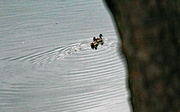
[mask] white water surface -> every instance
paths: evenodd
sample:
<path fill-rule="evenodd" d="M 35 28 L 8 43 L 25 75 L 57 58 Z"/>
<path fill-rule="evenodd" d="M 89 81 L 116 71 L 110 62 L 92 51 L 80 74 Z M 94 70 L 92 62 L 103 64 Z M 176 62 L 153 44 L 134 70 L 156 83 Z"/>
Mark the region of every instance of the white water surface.
<path fill-rule="evenodd" d="M 126 70 L 123 56 L 118 53 L 118 37 L 109 13 L 101 0 L 21 0 L 0 0 L 0 112 L 130 112 L 128 101 L 128 91 L 126 87 Z M 90 47 L 90 42 L 92 42 L 92 37 L 96 36 L 97 37 L 101 32 L 104 36 L 105 45 L 99 45 L 97 50 L 92 50 Z"/>

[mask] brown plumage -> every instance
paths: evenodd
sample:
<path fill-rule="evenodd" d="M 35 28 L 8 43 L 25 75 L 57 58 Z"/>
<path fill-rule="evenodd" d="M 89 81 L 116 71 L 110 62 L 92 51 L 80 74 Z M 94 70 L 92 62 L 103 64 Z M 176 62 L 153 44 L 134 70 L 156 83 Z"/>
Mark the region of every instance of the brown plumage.
<path fill-rule="evenodd" d="M 99 44 L 99 43 L 95 41 L 96 42 L 91 42 L 90 46 L 91 44 L 91 48 L 96 50 Z"/>
<path fill-rule="evenodd" d="M 100 42 L 102 46 L 104 43 L 102 37 L 104 35 L 100 34 L 99 37 L 93 37 L 93 43 L 92 41 L 90 45 L 92 49 L 97 49 L 97 48 Z"/>

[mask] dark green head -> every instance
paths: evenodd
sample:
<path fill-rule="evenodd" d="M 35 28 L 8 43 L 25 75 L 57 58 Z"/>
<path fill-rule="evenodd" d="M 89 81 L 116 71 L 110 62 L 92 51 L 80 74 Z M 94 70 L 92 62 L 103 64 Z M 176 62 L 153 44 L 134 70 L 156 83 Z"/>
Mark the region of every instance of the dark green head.
<path fill-rule="evenodd" d="M 99 36 L 101 39 L 103 35 L 101 34 Z"/>
<path fill-rule="evenodd" d="M 96 39 L 97 38 L 93 37 L 93 41 L 96 41 Z"/>

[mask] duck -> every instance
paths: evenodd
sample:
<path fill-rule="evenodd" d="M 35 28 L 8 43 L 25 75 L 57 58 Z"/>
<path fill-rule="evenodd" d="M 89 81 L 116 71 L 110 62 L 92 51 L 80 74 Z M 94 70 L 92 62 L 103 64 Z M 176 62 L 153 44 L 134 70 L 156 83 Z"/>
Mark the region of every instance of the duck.
<path fill-rule="evenodd" d="M 95 37 L 94 36 L 93 41 L 96 41 L 97 43 L 101 43 L 102 46 L 104 43 L 102 38 L 103 36 L 104 35 L 100 34 L 98 39 L 98 36 L 97 38 Z"/>
<path fill-rule="evenodd" d="M 91 42 L 90 46 L 92 47 L 90 48 L 97 50 L 97 48 L 99 44 L 98 42 L 94 41 L 92 42 Z"/>
<path fill-rule="evenodd" d="M 102 37 L 104 35 L 100 34 L 98 39 L 98 37 L 93 37 L 93 42 L 91 42 L 90 46 L 92 47 L 90 48 L 97 50 L 97 48 L 100 42 L 102 46 L 104 43 Z"/>

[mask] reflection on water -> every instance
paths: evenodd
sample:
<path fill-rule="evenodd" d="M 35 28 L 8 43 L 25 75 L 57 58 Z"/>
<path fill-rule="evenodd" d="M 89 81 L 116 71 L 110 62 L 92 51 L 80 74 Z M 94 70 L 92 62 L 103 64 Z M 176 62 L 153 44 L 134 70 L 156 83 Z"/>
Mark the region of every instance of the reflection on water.
<path fill-rule="evenodd" d="M 12 111 L 17 112 L 28 111 L 30 112 L 35 111 L 72 112 L 76 111 L 91 112 L 120 112 L 118 111 L 128 112 L 129 108 L 127 99 L 128 93 L 126 89 L 124 59 L 117 51 L 118 47 L 118 42 L 116 33 L 109 15 L 101 0 L 94 0 L 90 1 L 82 0 L 77 0 L 76 2 L 68 1 L 31 1 L 26 0 L 18 1 L 13 1 L 8 0 L 4 1 L 0 1 L 0 28 L 1 26 L 0 35 L 0 53 L 0 111 L 5 112 Z M 90 44 L 92 41 L 92 37 L 99 35 L 101 32 L 104 36 L 105 45 L 99 46 L 97 50 L 92 50 Z"/>

